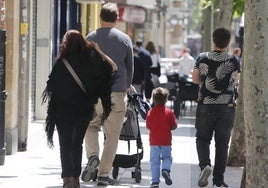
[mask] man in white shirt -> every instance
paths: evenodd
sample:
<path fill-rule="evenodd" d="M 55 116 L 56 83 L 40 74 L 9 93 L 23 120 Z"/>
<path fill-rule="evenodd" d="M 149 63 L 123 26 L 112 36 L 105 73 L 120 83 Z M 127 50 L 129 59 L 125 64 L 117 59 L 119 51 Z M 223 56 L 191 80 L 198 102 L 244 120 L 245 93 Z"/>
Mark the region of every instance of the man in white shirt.
<path fill-rule="evenodd" d="M 195 60 L 190 54 L 190 50 L 189 48 L 185 48 L 183 52 L 183 54 L 179 61 L 178 70 L 179 76 L 182 77 L 188 77 L 189 73 L 190 75 L 191 73 L 194 68 Z"/>

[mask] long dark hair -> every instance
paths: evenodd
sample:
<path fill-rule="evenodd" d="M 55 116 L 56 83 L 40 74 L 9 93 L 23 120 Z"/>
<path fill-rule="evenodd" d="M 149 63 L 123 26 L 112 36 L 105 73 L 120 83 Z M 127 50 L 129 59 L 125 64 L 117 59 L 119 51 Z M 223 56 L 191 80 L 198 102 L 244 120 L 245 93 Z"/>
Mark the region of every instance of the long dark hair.
<path fill-rule="evenodd" d="M 81 55 L 86 54 L 91 46 L 89 42 L 85 40 L 85 39 L 79 31 L 75 30 L 68 30 L 63 37 L 62 42 L 60 47 L 60 51 L 57 57 L 57 59 L 65 58 L 66 57 L 70 54 L 76 53 Z"/>
<path fill-rule="evenodd" d="M 149 51 L 151 55 L 152 54 L 157 53 L 156 47 L 155 46 L 153 42 L 151 41 L 149 41 L 146 46 L 145 49 Z"/>

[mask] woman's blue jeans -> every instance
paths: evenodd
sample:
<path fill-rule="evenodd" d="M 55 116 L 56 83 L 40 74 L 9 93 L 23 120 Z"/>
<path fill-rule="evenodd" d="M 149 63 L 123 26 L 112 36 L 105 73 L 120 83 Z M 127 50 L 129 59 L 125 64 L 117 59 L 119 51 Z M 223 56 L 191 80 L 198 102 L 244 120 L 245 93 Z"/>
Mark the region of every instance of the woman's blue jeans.
<path fill-rule="evenodd" d="M 229 144 L 231 133 L 233 127 L 235 115 L 235 108 L 233 105 L 227 106 L 229 105 L 208 105 L 198 104 L 197 108 L 196 117 L 196 121 L 195 126 L 197 131 L 196 134 L 196 144 L 199 161 L 199 165 L 202 170 L 207 164 L 211 166 L 210 155 L 210 143 L 214 132 L 215 146 L 216 151 L 215 154 L 215 161 L 213 173 L 213 182 L 219 184 L 224 181 L 224 174 L 226 167 L 228 152 Z"/>
<path fill-rule="evenodd" d="M 162 170 L 167 170 L 169 173 L 171 168 L 172 163 L 171 148 L 171 146 L 151 146 L 150 149 L 150 159 L 151 167 L 152 179 L 152 183 L 159 183 L 160 181 L 160 173 L 161 159 L 162 161 Z"/>

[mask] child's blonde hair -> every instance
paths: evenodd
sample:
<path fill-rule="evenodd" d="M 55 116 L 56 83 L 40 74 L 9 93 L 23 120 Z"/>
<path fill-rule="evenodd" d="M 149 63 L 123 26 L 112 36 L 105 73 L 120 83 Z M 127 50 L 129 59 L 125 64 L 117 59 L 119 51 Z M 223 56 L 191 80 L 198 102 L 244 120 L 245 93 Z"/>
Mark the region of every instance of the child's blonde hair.
<path fill-rule="evenodd" d="M 158 87 L 154 89 L 152 93 L 153 99 L 153 103 L 154 101 L 155 105 L 165 105 L 165 103 L 166 103 L 168 99 L 169 91 L 167 89 L 160 87 Z"/>

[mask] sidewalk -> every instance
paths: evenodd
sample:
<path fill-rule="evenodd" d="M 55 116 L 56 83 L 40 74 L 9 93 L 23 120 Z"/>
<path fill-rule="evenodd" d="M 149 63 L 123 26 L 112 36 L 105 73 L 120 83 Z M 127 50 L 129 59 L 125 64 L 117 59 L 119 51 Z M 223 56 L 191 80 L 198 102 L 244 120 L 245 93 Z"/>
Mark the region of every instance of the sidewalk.
<path fill-rule="evenodd" d="M 43 129 L 43 122 L 34 122 L 30 124 L 29 130 L 28 147 L 26 152 L 17 152 L 16 154 L 6 156 L 4 165 L 0 166 L 0 188 L 16 188 L 20 187 L 35 188 L 62 188 L 62 180 L 60 176 L 61 171 L 57 133 L 56 132 L 54 137 L 55 145 L 55 149 L 49 149 L 46 144 L 46 138 Z M 168 187 L 173 188 L 198 188 L 197 184 L 197 180 L 200 172 L 198 166 L 198 160 L 195 145 L 195 140 L 194 117 L 190 116 L 186 112 L 186 116 L 182 117 L 178 120 L 178 128 L 173 133 L 173 147 L 172 145 L 173 163 L 171 175 L 174 183 L 170 186 L 165 185 L 164 181 L 161 180 L 160 187 L 164 188 Z M 131 172 L 134 168 L 126 169 L 120 168 L 117 186 L 107 186 L 110 187 L 130 187 L 144 188 L 150 186 L 151 175 L 149 161 L 149 149 L 148 132 L 143 119 L 140 123 L 142 138 L 144 149 L 144 155 L 141 166 L 142 170 L 142 179 L 140 183 L 136 183 L 134 179 L 131 178 Z M 242 173 L 242 168 L 232 167 L 227 167 L 225 175 L 225 180 L 230 188 L 240 188 L 240 184 Z M 118 149 L 118 153 L 126 153 L 127 143 L 120 141 Z M 95 182 L 81 182 L 81 188 L 94 187 L 98 187 Z M 83 158 L 83 169 L 86 164 L 87 160 L 84 151 Z M 211 145 L 211 156 L 214 156 L 214 142 Z M 212 187 L 212 182 L 210 177 L 209 186 L 206 187 Z M 131 146 L 132 148 L 136 149 L 135 145 Z M 211 157 L 213 165 L 213 157 Z"/>

